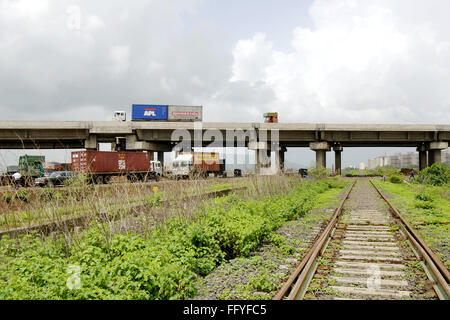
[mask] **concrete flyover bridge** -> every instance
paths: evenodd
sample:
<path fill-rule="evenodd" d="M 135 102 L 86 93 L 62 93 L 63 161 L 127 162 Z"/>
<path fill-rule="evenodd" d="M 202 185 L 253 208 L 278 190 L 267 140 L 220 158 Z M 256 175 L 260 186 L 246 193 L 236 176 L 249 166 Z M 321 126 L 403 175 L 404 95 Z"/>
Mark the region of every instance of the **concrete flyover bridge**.
<path fill-rule="evenodd" d="M 441 162 L 441 150 L 446 149 L 450 140 L 450 125 L 368 124 L 283 123 L 237 123 L 203 122 L 130 121 L 126 122 L 114 121 L 0 121 L 0 149 L 75 149 L 79 148 L 98 149 L 98 143 L 112 143 L 114 150 L 137 150 L 158 152 L 158 158 L 162 159 L 163 152 L 184 149 L 190 150 L 194 147 L 245 147 L 256 151 L 257 170 L 270 164 L 270 152 L 276 152 L 278 162 L 282 168 L 287 147 L 308 147 L 316 152 L 316 164 L 326 166 L 326 152 L 333 150 L 335 154 L 335 166 L 338 173 L 341 168 L 341 157 L 345 147 L 417 147 L 420 170 L 435 162 Z"/>

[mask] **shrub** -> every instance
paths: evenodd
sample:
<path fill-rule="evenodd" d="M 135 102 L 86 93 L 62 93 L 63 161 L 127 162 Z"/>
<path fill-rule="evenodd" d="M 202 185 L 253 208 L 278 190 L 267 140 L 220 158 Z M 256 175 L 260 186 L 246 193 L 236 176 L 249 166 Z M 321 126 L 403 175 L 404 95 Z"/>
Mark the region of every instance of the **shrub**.
<path fill-rule="evenodd" d="M 417 201 L 415 202 L 415 206 L 416 208 L 425 209 L 430 209 L 434 208 L 434 207 L 433 203 L 426 201 Z"/>
<path fill-rule="evenodd" d="M 403 182 L 403 177 L 397 174 L 390 174 L 388 180 L 389 182 L 398 184 Z"/>
<path fill-rule="evenodd" d="M 419 173 L 418 180 L 419 182 L 436 186 L 441 186 L 450 183 L 450 166 L 440 163 L 436 163 L 431 166 L 423 170 Z"/>
<path fill-rule="evenodd" d="M 314 183 L 305 183 L 297 187 L 288 195 L 267 196 L 259 200 L 245 200 L 232 195 L 212 200 L 212 205 L 201 209 L 192 219 L 181 216 L 170 218 L 153 230 L 150 236 L 131 234 L 108 234 L 103 225 L 93 226 L 81 234 L 76 246 L 66 247 L 63 235 L 59 239 L 42 241 L 34 235 L 21 236 L 20 241 L 4 237 L 0 239 L 0 255 L 2 262 L 0 266 L 0 299 L 185 299 L 195 294 L 198 275 L 203 276 L 209 273 L 219 264 L 226 259 L 248 255 L 265 240 L 270 239 L 286 250 L 291 250 L 282 238 L 272 235 L 285 221 L 302 216 L 314 206 L 317 195 L 340 183 L 319 181 Z M 67 287 L 68 269 L 73 264 L 81 270 L 81 288 L 71 290 Z M 270 291 L 274 289 L 266 274 L 252 280 L 252 284 L 260 290 Z"/>
<path fill-rule="evenodd" d="M 309 175 L 315 179 L 318 180 L 325 179 L 328 175 L 327 169 L 325 167 L 321 166 L 318 165 L 318 166 L 314 168 L 308 169 L 308 175 Z"/>
<path fill-rule="evenodd" d="M 56 193 L 54 193 L 53 196 L 55 200 L 62 200 L 64 197 L 62 193 L 58 192 Z"/>
<path fill-rule="evenodd" d="M 53 198 L 54 194 L 54 190 L 53 190 L 49 188 L 46 188 L 39 191 L 38 195 L 41 200 L 47 201 L 51 201 Z"/>
<path fill-rule="evenodd" d="M 27 202 L 28 200 L 28 194 L 27 190 L 23 189 L 16 191 L 15 198 L 16 198 L 22 201 Z"/>
<path fill-rule="evenodd" d="M 424 213 L 427 215 L 429 215 L 437 217 L 442 217 L 443 215 L 443 213 L 441 209 L 433 208 L 425 210 L 424 209 Z"/>
<path fill-rule="evenodd" d="M 8 203 L 12 200 L 12 196 L 13 197 L 11 193 L 7 192 L 8 193 L 4 193 L 2 198 L 4 202 Z"/>
<path fill-rule="evenodd" d="M 419 200 L 424 201 L 432 202 L 433 201 L 433 197 L 430 193 L 422 192 L 417 194 L 416 193 L 415 199 Z"/>

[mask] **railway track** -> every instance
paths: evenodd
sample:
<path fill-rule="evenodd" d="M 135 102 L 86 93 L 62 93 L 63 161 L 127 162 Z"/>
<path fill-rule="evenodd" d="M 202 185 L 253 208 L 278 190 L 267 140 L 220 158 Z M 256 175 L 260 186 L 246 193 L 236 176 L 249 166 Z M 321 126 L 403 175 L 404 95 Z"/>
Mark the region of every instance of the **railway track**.
<path fill-rule="evenodd" d="M 101 222 L 108 222 L 115 221 L 123 217 L 119 214 L 109 214 L 106 212 L 102 212 L 98 214 L 87 214 L 50 221 L 32 225 L 3 230 L 0 230 L 0 239 L 4 236 L 14 237 L 34 231 L 36 231 L 42 235 L 47 236 L 52 233 L 74 230 L 76 227 L 80 230 L 88 226 L 94 220 Z M 172 199 L 165 199 L 158 201 L 158 205 L 165 206 L 171 205 L 175 202 L 181 202 L 196 199 L 207 199 L 225 196 L 232 192 L 246 190 L 248 187 L 234 187 L 225 189 L 213 191 L 195 195 L 190 195 L 176 200 Z M 134 204 L 128 206 L 129 216 L 133 216 L 133 212 L 148 209 L 152 207 L 147 204 Z"/>
<path fill-rule="evenodd" d="M 275 300 L 328 299 L 344 300 L 351 299 L 449 299 L 449 272 L 432 251 L 372 182 L 366 179 L 359 179 L 353 183 L 325 229 L 317 237 L 312 247 L 284 285 L 274 298 Z"/>

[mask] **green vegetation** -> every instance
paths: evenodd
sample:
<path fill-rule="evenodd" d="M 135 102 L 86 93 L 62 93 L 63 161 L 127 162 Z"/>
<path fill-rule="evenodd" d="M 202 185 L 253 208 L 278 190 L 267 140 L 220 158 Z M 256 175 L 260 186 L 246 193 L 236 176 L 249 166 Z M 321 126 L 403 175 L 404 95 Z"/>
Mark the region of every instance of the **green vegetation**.
<path fill-rule="evenodd" d="M 399 184 L 403 182 L 403 177 L 401 175 L 397 174 L 391 174 L 390 176 L 389 174 L 388 181 L 395 184 Z"/>
<path fill-rule="evenodd" d="M 16 198 L 22 201 L 27 202 L 29 197 L 28 195 L 28 191 L 25 189 L 22 189 L 18 190 L 15 194 L 15 198 Z"/>
<path fill-rule="evenodd" d="M 436 163 L 431 166 L 423 170 L 419 173 L 418 180 L 421 183 L 437 186 L 442 186 L 450 183 L 450 166 L 440 163 Z"/>
<path fill-rule="evenodd" d="M 343 174 L 347 177 L 360 177 L 358 176 L 374 177 L 379 176 L 379 177 L 392 175 L 393 174 L 399 174 L 400 170 L 397 168 L 389 166 L 384 166 L 386 167 L 379 167 L 375 169 L 371 169 L 361 170 L 354 168 L 344 168 L 343 170 Z"/>
<path fill-rule="evenodd" d="M 4 202 L 9 203 L 10 203 L 12 198 L 13 198 L 13 195 L 11 193 L 7 192 L 3 194 L 2 199 Z"/>
<path fill-rule="evenodd" d="M 77 240 L 72 243 L 67 242 L 67 237 L 49 238 L 43 241 L 34 235 L 28 235 L 15 239 L 1 238 L 0 243 L 0 299 L 182 299 L 195 295 L 197 279 L 211 272 L 214 268 L 225 260 L 248 255 L 260 245 L 264 240 L 272 238 L 273 232 L 286 222 L 303 216 L 315 206 L 320 195 L 333 188 L 342 188 L 345 183 L 334 181 L 318 181 L 313 183 L 303 183 L 294 188 L 290 194 L 265 196 L 257 200 L 248 200 L 232 195 L 209 201 L 210 205 L 198 211 L 193 217 L 179 216 L 167 219 L 148 234 L 112 234 L 107 226 L 102 224 L 92 225 L 90 229 L 73 235 Z M 252 285 L 266 291 L 272 288 L 265 277 L 252 279 Z M 68 285 L 74 280 L 73 269 L 79 270 L 80 286 L 70 289 Z"/>
<path fill-rule="evenodd" d="M 308 169 L 308 175 L 309 175 L 314 178 L 314 179 L 319 180 L 327 178 L 330 174 L 330 173 L 325 167 L 318 165 L 319 166 Z"/>
<path fill-rule="evenodd" d="M 450 200 L 450 189 L 449 185 L 437 186 L 416 183 L 410 184 L 397 184 L 377 180 L 373 182 L 384 192 L 395 197 L 389 200 L 399 209 L 403 217 L 417 230 L 424 240 L 445 264 L 449 269 L 450 265 Z"/>

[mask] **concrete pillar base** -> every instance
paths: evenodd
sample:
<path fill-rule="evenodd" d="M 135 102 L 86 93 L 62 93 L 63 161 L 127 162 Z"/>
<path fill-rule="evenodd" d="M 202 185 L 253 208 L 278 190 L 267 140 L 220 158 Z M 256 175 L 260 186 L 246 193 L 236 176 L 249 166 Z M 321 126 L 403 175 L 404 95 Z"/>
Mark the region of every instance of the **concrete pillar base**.
<path fill-rule="evenodd" d="M 285 152 L 283 151 L 278 151 L 278 160 L 279 158 L 278 162 L 279 170 L 281 173 L 284 172 L 285 155 Z"/>
<path fill-rule="evenodd" d="M 322 167 L 326 168 L 326 152 L 331 150 L 330 144 L 327 142 L 311 142 L 310 145 L 310 149 L 315 151 L 316 153 L 316 168 L 318 167 Z"/>
<path fill-rule="evenodd" d="M 160 151 L 158 152 L 157 153 L 157 160 L 161 162 L 161 166 L 164 167 L 164 152 Z"/>
<path fill-rule="evenodd" d="M 428 159 L 428 166 L 430 166 L 435 163 L 440 163 L 442 162 L 441 151 L 443 149 L 447 149 L 448 147 L 448 142 L 431 142 L 429 146 Z"/>
<path fill-rule="evenodd" d="M 419 153 L 419 170 L 422 170 L 426 168 L 427 166 L 427 160 L 428 162 L 427 155 L 427 150 L 426 146 L 419 146 L 417 149 L 417 150 Z"/>
<path fill-rule="evenodd" d="M 326 151 L 324 150 L 315 150 L 316 154 L 316 168 L 321 167 L 326 168 Z"/>
<path fill-rule="evenodd" d="M 335 174 L 337 175 L 341 175 L 341 156 L 343 149 L 344 148 L 340 145 L 332 146 L 335 153 Z"/>
<path fill-rule="evenodd" d="M 429 150 L 428 162 L 428 166 L 432 166 L 435 163 L 440 163 L 441 161 L 441 150 Z"/>

